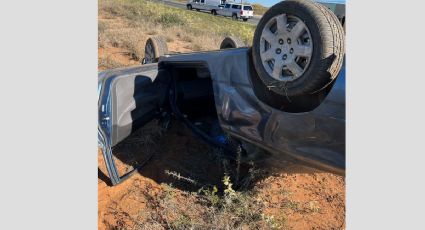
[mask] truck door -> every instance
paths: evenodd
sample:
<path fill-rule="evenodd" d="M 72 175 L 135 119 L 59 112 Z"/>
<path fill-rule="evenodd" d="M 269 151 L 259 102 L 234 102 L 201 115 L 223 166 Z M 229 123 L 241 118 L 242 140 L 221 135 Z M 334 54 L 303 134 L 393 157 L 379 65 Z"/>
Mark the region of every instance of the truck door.
<path fill-rule="evenodd" d="M 193 6 L 192 4 L 193 9 L 200 9 L 200 0 L 194 0 L 193 2 Z"/>
<path fill-rule="evenodd" d="M 230 4 L 225 4 L 225 6 L 223 10 L 223 15 L 226 16 L 231 16 L 231 11 L 230 13 L 231 9 L 230 6 L 232 5 Z"/>
<path fill-rule="evenodd" d="M 157 63 L 131 68 L 105 71 L 99 73 L 98 90 L 99 95 L 98 108 L 98 132 L 99 146 L 102 150 L 103 157 L 105 161 L 107 171 L 113 185 L 118 183 L 127 175 L 119 175 L 114 160 L 112 153 L 112 148 L 122 141 L 132 133 L 154 118 L 158 116 L 161 91 L 161 84 L 157 81 L 158 71 L 158 67 Z"/>
<path fill-rule="evenodd" d="M 205 2 L 205 0 L 200 0 L 200 9 L 203 10 L 207 10 L 207 6 Z"/>

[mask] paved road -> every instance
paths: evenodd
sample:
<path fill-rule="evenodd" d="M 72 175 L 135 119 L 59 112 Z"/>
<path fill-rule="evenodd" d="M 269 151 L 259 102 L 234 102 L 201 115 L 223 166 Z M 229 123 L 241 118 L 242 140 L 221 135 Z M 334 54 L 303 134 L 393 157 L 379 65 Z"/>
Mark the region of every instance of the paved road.
<path fill-rule="evenodd" d="M 166 5 L 172 6 L 173 7 L 186 9 L 186 5 L 185 3 L 177 2 L 169 0 L 157 0 L 157 1 L 162 3 Z M 257 25 L 259 21 L 261 18 L 261 16 L 259 16 L 255 15 L 253 18 L 248 20 L 247 23 L 254 24 L 252 25 Z M 210 13 L 205 11 L 204 11 L 200 11 L 200 13 Z M 232 18 L 228 17 L 229 20 L 232 20 L 230 19 Z"/>

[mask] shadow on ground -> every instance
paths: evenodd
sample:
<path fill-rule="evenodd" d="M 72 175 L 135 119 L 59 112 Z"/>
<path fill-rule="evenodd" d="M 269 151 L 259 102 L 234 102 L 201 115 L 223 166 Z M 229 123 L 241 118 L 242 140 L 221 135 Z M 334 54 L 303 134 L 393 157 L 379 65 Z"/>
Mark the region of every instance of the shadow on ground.
<path fill-rule="evenodd" d="M 230 160 L 222 157 L 220 150 L 213 148 L 192 134 L 192 132 L 179 122 L 174 120 L 171 127 L 167 130 L 162 129 L 158 126 L 156 121 L 152 121 L 141 129 L 135 132 L 125 140 L 113 149 L 116 164 L 121 176 L 123 175 L 138 165 L 143 165 L 134 173 L 139 173 L 143 176 L 151 179 L 159 184 L 164 183 L 171 184 L 172 186 L 184 191 L 197 191 L 203 187 L 217 186 L 222 191 L 222 179 L 226 175 L 230 176 L 235 188 L 241 190 L 251 189 L 254 183 L 276 173 L 294 173 L 298 174 L 311 173 L 315 173 L 314 169 L 307 167 L 303 167 L 300 162 L 288 156 L 273 156 L 264 152 L 256 153 L 256 156 L 240 156 L 240 163 L 236 160 Z M 99 170 L 99 178 L 110 186 L 111 184 L 103 170 Z"/>

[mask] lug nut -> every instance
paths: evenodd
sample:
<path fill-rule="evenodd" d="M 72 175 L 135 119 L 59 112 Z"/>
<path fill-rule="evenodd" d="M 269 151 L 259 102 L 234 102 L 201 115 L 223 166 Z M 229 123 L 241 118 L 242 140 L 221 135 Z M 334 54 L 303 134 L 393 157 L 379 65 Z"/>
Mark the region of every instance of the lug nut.
<path fill-rule="evenodd" d="M 279 41 L 278 41 L 281 46 L 284 42 L 283 39 L 279 39 Z"/>
<path fill-rule="evenodd" d="M 277 49 L 276 50 L 276 54 L 280 54 L 281 53 L 281 49 L 279 48 Z"/>
<path fill-rule="evenodd" d="M 291 55 L 293 52 L 293 48 L 291 48 L 290 51 Z"/>
<path fill-rule="evenodd" d="M 289 44 L 291 44 L 291 39 L 289 37 L 287 40 L 288 45 Z"/>
<path fill-rule="evenodd" d="M 287 55 L 285 53 L 282 58 L 284 59 L 282 60 L 286 60 L 287 59 Z"/>

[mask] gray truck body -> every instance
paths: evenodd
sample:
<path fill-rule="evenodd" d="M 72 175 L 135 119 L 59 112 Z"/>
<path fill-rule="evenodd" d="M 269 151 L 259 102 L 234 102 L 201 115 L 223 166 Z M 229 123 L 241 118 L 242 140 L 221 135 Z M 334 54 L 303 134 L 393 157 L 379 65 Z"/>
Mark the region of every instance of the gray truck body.
<path fill-rule="evenodd" d="M 102 149 L 110 178 L 113 184 L 119 183 L 125 176 L 118 175 L 112 155 L 112 147 L 151 120 L 160 115 L 161 107 L 167 103 L 169 79 L 178 68 L 197 68 L 197 78 L 211 81 L 216 113 L 220 125 L 223 130 L 234 137 L 247 142 L 267 151 L 274 155 L 286 154 L 324 169 L 343 175 L 345 171 L 345 64 L 335 82 L 331 87 L 324 100 L 318 105 L 308 111 L 300 112 L 286 112 L 265 101 L 264 96 L 267 92 L 261 84 L 252 67 L 249 48 L 241 48 L 225 50 L 173 55 L 160 58 L 159 63 L 121 69 L 108 70 L 99 73 L 99 127 L 99 144 Z"/>

